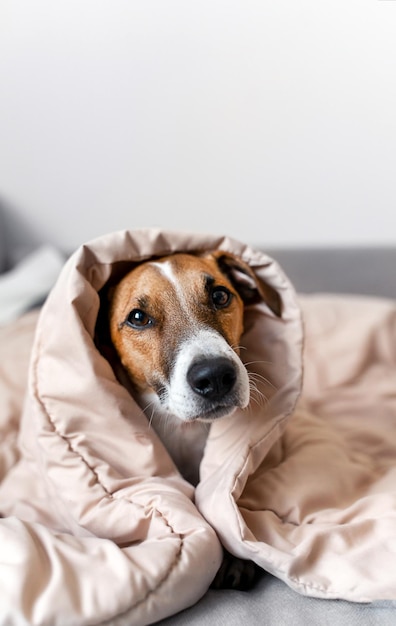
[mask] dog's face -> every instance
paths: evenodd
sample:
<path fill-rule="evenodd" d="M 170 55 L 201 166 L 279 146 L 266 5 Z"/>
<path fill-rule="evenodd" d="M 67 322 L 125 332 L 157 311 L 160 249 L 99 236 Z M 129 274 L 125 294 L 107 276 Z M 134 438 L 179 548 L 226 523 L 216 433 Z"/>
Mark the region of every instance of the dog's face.
<path fill-rule="evenodd" d="M 122 363 L 128 373 L 143 409 L 149 402 L 155 409 L 171 414 L 185 423 L 196 420 L 209 421 L 230 414 L 236 407 L 245 408 L 249 401 L 249 381 L 247 372 L 239 357 L 239 343 L 243 328 L 244 303 L 264 297 L 272 309 L 278 313 L 279 302 L 275 293 L 270 288 L 266 294 L 260 293 L 254 275 L 248 266 L 234 256 L 219 251 L 203 256 L 176 254 L 140 264 L 122 279 L 113 291 L 110 304 L 110 328 L 111 338 Z"/>

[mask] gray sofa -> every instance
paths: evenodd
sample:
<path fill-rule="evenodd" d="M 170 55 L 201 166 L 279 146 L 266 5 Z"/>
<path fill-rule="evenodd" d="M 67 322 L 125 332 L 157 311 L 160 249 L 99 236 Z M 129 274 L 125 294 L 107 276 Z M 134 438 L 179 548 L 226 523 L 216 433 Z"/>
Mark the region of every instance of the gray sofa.
<path fill-rule="evenodd" d="M 337 624 L 352 626 L 371 625 L 386 626 L 396 624 L 396 604 L 388 603 L 361 605 L 340 601 L 319 600 L 298 595 L 282 582 L 269 575 L 262 579 L 254 589 L 248 592 L 221 590 L 211 590 L 194 606 L 160 623 L 164 625 L 231 626 L 264 624 L 276 626 L 330 625 Z M 358 293 L 391 298 L 396 298 L 396 248 L 369 248 L 294 249 L 265 249 L 269 254 L 279 261 L 299 292 L 307 293 L 318 292 Z M 0 263 L 1 281 L 14 264 L 35 248 L 41 242 L 18 223 L 0 212 Z M 27 300 L 23 305 L 27 307 L 35 303 Z"/>

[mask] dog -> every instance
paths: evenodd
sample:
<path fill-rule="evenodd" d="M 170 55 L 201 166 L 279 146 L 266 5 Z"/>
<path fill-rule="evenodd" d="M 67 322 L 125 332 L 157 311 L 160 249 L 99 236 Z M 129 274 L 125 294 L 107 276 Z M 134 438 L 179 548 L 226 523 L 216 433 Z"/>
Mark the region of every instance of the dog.
<path fill-rule="evenodd" d="M 218 250 L 198 255 L 179 253 L 145 261 L 136 266 L 119 281 L 110 293 L 109 312 L 110 337 L 122 367 L 121 381 L 128 386 L 173 459 L 181 474 L 195 486 L 199 480 L 199 468 L 210 426 L 213 421 L 230 415 L 237 409 L 247 409 L 250 397 L 249 373 L 240 358 L 240 341 L 243 331 L 244 307 L 261 300 L 265 302 L 275 315 L 280 316 L 281 308 L 278 293 L 269 286 L 259 282 L 250 267 L 237 256 Z M 223 565 L 214 583 L 215 587 L 249 588 L 255 581 L 259 570 L 253 563 L 236 559 L 226 553 Z"/>

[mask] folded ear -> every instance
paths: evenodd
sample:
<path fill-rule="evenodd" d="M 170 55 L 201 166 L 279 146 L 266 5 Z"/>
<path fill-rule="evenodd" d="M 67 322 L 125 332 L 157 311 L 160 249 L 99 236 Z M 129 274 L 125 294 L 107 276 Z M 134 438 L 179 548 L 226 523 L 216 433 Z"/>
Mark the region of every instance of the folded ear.
<path fill-rule="evenodd" d="M 228 278 L 246 305 L 247 304 L 254 304 L 263 300 L 270 309 L 277 317 L 281 317 L 282 309 L 281 300 L 277 291 L 271 286 L 258 279 L 249 265 L 233 254 L 220 251 L 216 251 L 211 254 L 217 262 L 220 269 Z"/>

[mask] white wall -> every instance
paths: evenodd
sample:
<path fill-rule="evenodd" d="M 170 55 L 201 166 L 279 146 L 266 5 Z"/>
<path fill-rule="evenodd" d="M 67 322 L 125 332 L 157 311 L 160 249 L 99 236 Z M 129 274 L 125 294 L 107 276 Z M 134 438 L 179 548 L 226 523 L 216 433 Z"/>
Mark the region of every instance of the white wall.
<path fill-rule="evenodd" d="M 0 197 L 45 237 L 71 247 L 106 231 L 125 227 L 158 226 L 225 233 L 256 245 L 396 244 L 396 1 L 366 0 L 136 0 L 0 0 Z"/>

